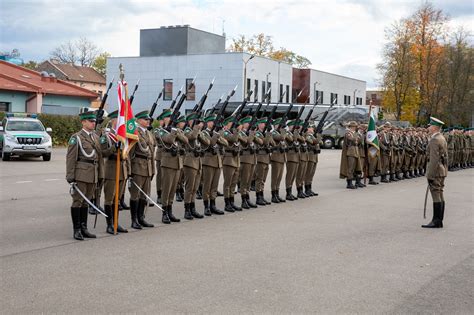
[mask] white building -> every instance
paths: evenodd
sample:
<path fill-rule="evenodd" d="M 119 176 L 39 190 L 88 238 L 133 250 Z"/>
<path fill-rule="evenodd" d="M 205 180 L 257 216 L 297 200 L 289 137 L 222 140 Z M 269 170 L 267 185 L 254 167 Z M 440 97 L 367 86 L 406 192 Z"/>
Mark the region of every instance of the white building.
<path fill-rule="evenodd" d="M 140 84 L 135 96 L 133 106 L 136 112 L 150 108 L 161 90 L 165 86 L 165 98 L 159 101 L 160 107 L 157 113 L 164 107 L 168 107 L 182 86 L 186 88 L 195 76 L 195 89 L 190 89 L 187 99 L 183 105 L 183 109 L 192 109 L 207 89 L 211 80 L 215 77 L 215 84 L 208 97 L 205 108 L 213 106 L 222 95 L 226 96 L 237 84 L 237 90 L 230 102 L 241 102 L 249 89 L 253 91 L 251 101 L 261 101 L 266 90 L 271 88 L 271 102 L 278 102 L 283 93 L 283 103 L 296 102 L 303 103 L 309 98 L 311 104 L 322 94 L 322 99 L 318 103 L 329 104 L 337 96 L 337 104 L 356 104 L 365 97 L 366 83 L 363 81 L 311 69 L 294 69 L 290 64 L 241 52 L 225 52 L 225 37 L 194 29 L 186 25 L 148 30 L 140 30 L 140 57 L 112 57 L 107 59 L 107 83 L 112 77 L 119 78 L 119 64 L 123 65 L 130 92 L 132 91 L 136 81 L 140 79 Z M 117 97 L 108 96 L 109 111 L 117 107 Z M 292 99 L 303 89 L 301 97 L 296 100 Z"/>

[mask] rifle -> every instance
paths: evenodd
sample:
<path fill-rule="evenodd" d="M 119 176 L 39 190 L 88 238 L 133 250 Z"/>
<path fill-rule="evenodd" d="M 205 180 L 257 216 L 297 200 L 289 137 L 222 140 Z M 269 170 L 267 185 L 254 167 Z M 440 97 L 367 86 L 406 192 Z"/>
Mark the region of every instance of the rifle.
<path fill-rule="evenodd" d="M 154 121 L 153 116 L 157 106 L 157 104 L 159 100 L 162 96 L 164 92 L 164 87 L 163 87 L 154 103 L 153 104 L 149 113 L 150 118 L 150 123 L 148 129 L 150 130 L 152 129 L 153 119 Z"/>
<path fill-rule="evenodd" d="M 170 118 L 171 123 L 170 126 L 174 126 L 176 125 L 175 121 L 177 120 L 180 113 L 179 111 L 187 96 L 187 94 L 189 90 L 190 89 L 186 88 L 185 92 L 181 94 L 181 96 L 179 100 L 176 105 L 175 107 L 173 104 L 174 108 L 174 109 L 171 116 L 170 115 L 171 119 Z M 190 86 L 191 88 L 194 84 L 195 80 L 195 78 L 194 78 Z"/>
<path fill-rule="evenodd" d="M 213 78 L 207 90 L 200 100 L 195 106 L 193 109 L 193 112 L 198 113 L 196 119 L 194 119 L 191 128 L 195 128 L 194 127 L 197 122 L 199 122 L 203 112 L 202 110 L 207 99 L 208 94 L 209 92 L 212 88 L 214 84 L 215 78 Z M 220 103 L 222 96 L 218 101 L 218 103 Z"/>
<path fill-rule="evenodd" d="M 256 113 L 252 115 L 252 119 L 249 125 L 249 129 L 254 129 L 257 127 L 256 124 L 257 117 L 260 111 L 262 106 L 263 106 L 262 102 L 269 97 L 270 89 L 268 89 L 267 92 L 264 97 L 261 103 L 260 101 L 255 112 Z"/>
<path fill-rule="evenodd" d="M 175 98 L 172 102 L 170 106 L 170 109 L 173 109 L 177 101 L 177 98 L 181 95 L 182 91 L 182 90 L 184 86 L 181 86 L 181 87 Z"/>
<path fill-rule="evenodd" d="M 235 93 L 238 86 L 236 85 L 232 91 L 227 95 L 226 99 L 222 105 L 219 111 L 215 120 L 215 123 L 211 131 L 211 135 L 213 133 L 217 126 L 221 124 L 221 121 L 225 112 L 225 110 L 228 105 L 230 99 Z M 215 106 L 214 109 L 216 108 Z"/>
<path fill-rule="evenodd" d="M 309 120 L 310 120 L 315 107 L 317 106 L 319 98 L 316 100 L 313 106 L 306 117 L 302 127 L 302 131 L 303 133 L 306 132 L 307 129 L 309 124 Z"/>
<path fill-rule="evenodd" d="M 269 129 L 271 126 L 273 119 L 273 118 L 275 114 L 279 104 L 282 103 L 284 95 L 286 94 L 286 91 L 284 91 L 280 98 L 279 102 L 273 107 L 272 111 L 268 117 L 264 130 L 268 130 L 269 132 Z"/>
<path fill-rule="evenodd" d="M 247 96 L 242 103 L 238 107 L 231 116 L 235 116 L 235 120 L 237 121 L 240 119 L 244 109 L 246 106 L 246 105 L 250 99 L 251 96 L 253 92 L 252 90 L 251 90 L 247 92 Z M 233 121 L 231 126 L 231 130 L 234 126 L 235 121 Z"/>
<path fill-rule="evenodd" d="M 136 84 L 134 88 L 133 92 L 130 98 L 129 97 L 130 105 L 130 106 L 132 105 L 134 98 L 134 96 L 137 90 L 139 85 L 140 79 L 139 79 Z"/>
<path fill-rule="evenodd" d="M 285 128 L 288 117 L 288 116 L 294 106 L 293 102 L 299 97 L 300 97 L 304 90 L 303 88 L 292 101 L 289 106 L 287 110 L 282 117 L 282 120 L 278 128 L 279 131 L 282 126 L 284 126 Z"/>
<path fill-rule="evenodd" d="M 323 113 L 323 115 L 320 120 L 315 130 L 315 134 L 321 133 L 323 130 L 324 123 L 327 116 L 329 112 L 335 104 L 335 100 L 336 102 L 335 98 L 332 103 L 328 109 Z"/>
<path fill-rule="evenodd" d="M 97 129 L 97 125 L 100 125 L 103 121 L 104 110 L 103 109 L 105 105 L 106 99 L 107 101 L 108 94 L 113 84 L 114 78 L 115 77 L 113 77 L 109 84 L 105 94 L 102 98 L 100 106 L 96 113 L 96 122 L 95 129 Z"/>

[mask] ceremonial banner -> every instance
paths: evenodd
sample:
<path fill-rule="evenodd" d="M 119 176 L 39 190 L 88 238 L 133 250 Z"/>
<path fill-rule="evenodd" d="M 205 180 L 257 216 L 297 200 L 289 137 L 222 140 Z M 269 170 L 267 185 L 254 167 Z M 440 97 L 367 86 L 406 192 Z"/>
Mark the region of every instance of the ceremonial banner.
<path fill-rule="evenodd" d="M 138 139 L 135 120 L 128 96 L 128 91 L 127 82 L 123 81 L 118 81 L 118 108 L 117 131 L 117 139 L 123 143 L 122 155 L 124 158 L 128 156 L 128 153 Z"/>

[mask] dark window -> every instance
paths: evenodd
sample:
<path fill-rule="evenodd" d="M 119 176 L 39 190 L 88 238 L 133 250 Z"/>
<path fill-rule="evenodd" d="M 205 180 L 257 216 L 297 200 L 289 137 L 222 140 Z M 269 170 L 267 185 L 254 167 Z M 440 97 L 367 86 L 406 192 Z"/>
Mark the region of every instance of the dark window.
<path fill-rule="evenodd" d="M 262 102 L 266 101 L 265 100 L 266 88 L 266 82 L 264 81 L 262 81 Z"/>
<path fill-rule="evenodd" d="M 251 90 L 251 79 L 247 78 L 246 83 L 245 98 L 247 95 Z"/>
<path fill-rule="evenodd" d="M 321 91 L 316 90 L 315 93 L 315 103 L 318 104 L 323 104 L 323 92 Z"/>
<path fill-rule="evenodd" d="M 286 103 L 289 103 L 290 95 L 289 85 L 286 85 Z"/>
<path fill-rule="evenodd" d="M 348 95 L 344 95 L 344 105 L 350 105 L 351 103 L 351 97 Z"/>
<path fill-rule="evenodd" d="M 371 94 L 371 96 L 372 100 L 376 100 L 377 98 L 377 94 Z"/>
<path fill-rule="evenodd" d="M 0 102 L 0 112 L 6 112 L 10 111 L 10 104 L 12 103 L 8 102 Z"/>
<path fill-rule="evenodd" d="M 268 87 L 267 88 L 269 91 L 269 99 L 271 102 L 271 82 L 268 82 Z"/>
<path fill-rule="evenodd" d="M 193 79 L 188 79 L 190 78 L 186 79 L 186 89 L 187 93 L 186 96 L 186 100 L 190 100 L 191 101 L 195 100 L 195 86 L 196 85 L 192 84 Z"/>
<path fill-rule="evenodd" d="M 258 80 L 255 80 L 254 83 L 254 94 L 253 92 L 254 98 L 254 102 L 258 102 L 258 90 L 259 92 L 258 85 Z"/>
<path fill-rule="evenodd" d="M 283 88 L 283 84 L 280 84 L 279 89 L 279 100 L 277 101 L 282 102 L 283 102 L 283 92 L 284 94 Z"/>
<path fill-rule="evenodd" d="M 163 100 L 172 100 L 173 92 L 173 80 L 171 79 L 164 79 L 163 83 L 165 91 L 164 94 Z"/>
<path fill-rule="evenodd" d="M 337 93 L 331 93 L 331 97 L 330 104 L 334 104 L 332 103 L 337 104 L 338 102 L 338 97 Z"/>

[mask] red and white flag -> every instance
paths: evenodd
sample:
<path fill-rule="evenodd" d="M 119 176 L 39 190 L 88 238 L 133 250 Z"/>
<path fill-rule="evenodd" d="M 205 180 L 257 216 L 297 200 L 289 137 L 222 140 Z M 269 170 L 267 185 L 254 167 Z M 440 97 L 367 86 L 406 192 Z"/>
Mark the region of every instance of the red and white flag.
<path fill-rule="evenodd" d="M 128 89 L 126 81 L 118 81 L 118 108 L 117 131 L 117 139 L 122 142 L 123 146 L 122 155 L 124 158 L 128 156 L 128 152 L 132 147 L 138 140 L 138 133 L 137 133 L 135 120 L 128 96 Z"/>

